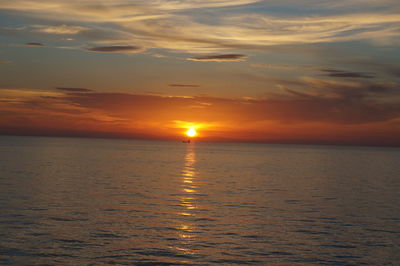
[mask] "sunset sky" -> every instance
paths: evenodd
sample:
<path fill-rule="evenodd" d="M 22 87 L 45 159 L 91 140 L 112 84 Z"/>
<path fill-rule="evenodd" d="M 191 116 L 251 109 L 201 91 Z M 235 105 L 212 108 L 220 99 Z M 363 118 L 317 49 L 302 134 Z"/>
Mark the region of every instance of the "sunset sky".
<path fill-rule="evenodd" d="M 102 137 L 124 137 L 158 139 L 182 139 L 187 129 L 194 126 L 198 132 L 197 139 L 215 141 L 250 141 L 271 143 L 352 144 L 400 146 L 400 6 L 398 0 L 288 0 L 272 1 L 238 0 L 1 0 L 0 6 L 0 134 Z"/>

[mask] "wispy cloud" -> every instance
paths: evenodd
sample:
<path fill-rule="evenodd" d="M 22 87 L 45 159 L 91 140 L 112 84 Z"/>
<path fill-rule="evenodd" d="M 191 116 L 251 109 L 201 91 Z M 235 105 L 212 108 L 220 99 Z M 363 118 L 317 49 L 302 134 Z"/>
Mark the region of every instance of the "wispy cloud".
<path fill-rule="evenodd" d="M 127 45 L 114 45 L 110 46 L 101 46 L 89 48 L 86 50 L 93 52 L 109 53 L 110 52 L 138 52 L 143 51 L 143 49 L 142 47 Z"/>
<path fill-rule="evenodd" d="M 269 69 L 295 70 L 298 69 L 306 69 L 314 71 L 322 72 L 326 76 L 337 78 L 358 78 L 371 79 L 376 77 L 376 73 L 366 72 L 360 72 L 343 70 L 330 68 L 320 67 L 322 66 L 298 65 L 283 65 L 261 64 L 252 64 L 251 66 L 253 67 Z"/>
<path fill-rule="evenodd" d="M 59 91 L 74 92 L 89 92 L 93 91 L 93 90 L 85 88 L 81 88 L 69 87 L 58 87 L 55 89 L 61 90 Z"/>
<path fill-rule="evenodd" d="M 44 25 L 33 25 L 32 27 L 34 32 L 44 33 L 48 34 L 67 35 L 73 35 L 89 30 L 89 28 L 80 26 L 66 25 L 65 24 L 61 25 L 50 26 Z"/>
<path fill-rule="evenodd" d="M 315 68 L 315 66 L 299 65 L 282 65 L 264 64 L 251 64 L 252 67 L 260 68 L 271 69 L 310 69 Z"/>
<path fill-rule="evenodd" d="M 200 87 L 200 85 L 194 84 L 187 84 L 171 83 L 173 84 L 168 84 L 169 87 L 176 87 L 180 88 L 178 87 L 189 88 L 195 88 Z"/>
<path fill-rule="evenodd" d="M 321 69 L 322 72 L 325 72 L 327 76 L 338 78 L 363 78 L 368 79 L 375 78 L 375 76 L 373 73 L 361 72 L 357 72 L 349 71 L 334 69 Z"/>
<path fill-rule="evenodd" d="M 294 15 L 290 13 L 278 16 L 268 15 L 268 9 L 263 9 L 264 13 L 260 12 L 248 13 L 228 13 L 209 19 L 210 8 L 220 8 L 257 3 L 264 1 L 252 0 L 246 0 L 226 1 L 222 0 L 204 1 L 197 0 L 193 1 L 141 0 L 133 2 L 126 0 L 107 1 L 101 0 L 94 2 L 61 0 L 57 1 L 41 0 L 37 1 L 19 0 L 0 2 L 0 9 L 21 11 L 23 15 L 46 20 L 50 25 L 41 25 L 34 30 L 41 33 L 56 34 L 86 34 L 94 36 L 88 28 L 87 24 L 107 26 L 109 34 L 113 36 L 114 43 L 109 43 L 113 45 L 118 45 L 122 43 L 134 43 L 142 47 L 166 49 L 188 53 L 208 53 L 231 49 L 264 49 L 269 46 L 337 42 L 359 40 L 366 40 L 378 44 L 385 44 L 396 43 L 400 38 L 400 33 L 398 29 L 400 18 L 395 1 L 369 1 L 360 6 L 360 0 L 340 1 L 330 3 L 315 1 L 281 1 L 276 5 L 284 7 L 295 4 L 299 4 L 327 9 L 359 6 L 359 10 L 351 12 L 345 12 L 335 9 L 329 14 L 314 14 Z M 111 41 L 103 32 L 97 36 L 97 42 L 102 44 L 106 40 Z M 194 9 L 207 9 L 208 12 L 197 12 L 195 16 L 187 13 Z M 374 10 L 364 7 L 368 5 L 380 7 Z M 75 25 L 67 25 L 65 21 L 69 21 Z"/>
<path fill-rule="evenodd" d="M 200 56 L 187 58 L 187 60 L 196 61 L 214 61 L 218 62 L 225 61 L 243 61 L 248 56 L 241 54 L 222 54 L 218 55 L 214 55 Z"/>
<path fill-rule="evenodd" d="M 40 47 L 42 47 L 46 46 L 45 44 L 36 42 L 29 42 L 24 44 L 26 46 Z"/>
<path fill-rule="evenodd" d="M 87 2 L 60 0 L 56 2 L 47 0 L 38 0 L 33 2 L 28 0 L 15 0 L 11 1 L 4 1 L 0 4 L 0 8 L 5 9 L 17 10 L 35 12 L 45 14 L 51 18 L 71 19 L 72 20 L 79 16 L 86 20 L 95 20 L 102 16 L 107 15 L 109 20 L 128 20 L 139 15 L 150 14 L 156 14 L 162 12 L 166 12 L 187 10 L 203 8 L 210 8 L 236 6 L 259 2 L 262 0 L 210 0 L 206 1 L 200 0 L 181 0 L 177 1 L 161 0 L 137 0 L 134 2 L 127 0 L 115 0 L 111 2 L 106 0 L 100 0 L 93 3 Z M 67 13 L 72 12 L 77 16 L 73 18 Z"/>

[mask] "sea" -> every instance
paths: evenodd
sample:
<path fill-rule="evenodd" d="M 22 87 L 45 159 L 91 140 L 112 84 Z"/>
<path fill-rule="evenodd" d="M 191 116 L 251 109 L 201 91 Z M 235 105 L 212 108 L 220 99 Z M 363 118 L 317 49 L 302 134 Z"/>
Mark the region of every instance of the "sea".
<path fill-rule="evenodd" d="M 0 136 L 0 265 L 267 265 L 400 265 L 400 148 L 227 143 L 162 141 L 72 138 Z"/>

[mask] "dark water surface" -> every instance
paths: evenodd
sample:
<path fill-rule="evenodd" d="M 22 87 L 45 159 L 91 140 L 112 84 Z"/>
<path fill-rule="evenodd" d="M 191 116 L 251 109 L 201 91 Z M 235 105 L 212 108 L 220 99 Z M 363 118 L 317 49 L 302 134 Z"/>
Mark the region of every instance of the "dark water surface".
<path fill-rule="evenodd" d="M 166 265 L 207 264 L 354 265 L 400 265 L 400 149 L 390 148 L 197 143 L 187 144 L 175 142 L 29 137 L 0 137 L 0 264 L 61 264 L 65 265 L 106 264 Z"/>

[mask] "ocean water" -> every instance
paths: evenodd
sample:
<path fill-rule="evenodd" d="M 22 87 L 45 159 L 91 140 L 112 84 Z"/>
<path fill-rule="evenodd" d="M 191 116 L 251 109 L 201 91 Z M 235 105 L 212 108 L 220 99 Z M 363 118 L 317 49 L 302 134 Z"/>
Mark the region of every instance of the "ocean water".
<path fill-rule="evenodd" d="M 400 265 L 400 149 L 390 148 L 208 143 L 190 143 L 151 141 L 1 136 L 0 141 L 0 264 L 35 265 L 101 265 L 105 264 L 162 265 L 224 264 L 279 265 Z"/>

